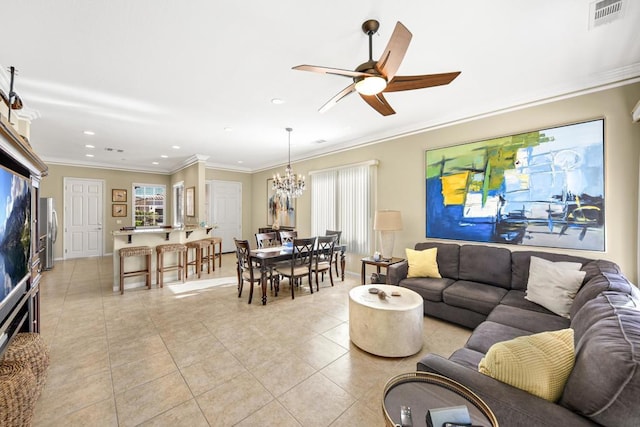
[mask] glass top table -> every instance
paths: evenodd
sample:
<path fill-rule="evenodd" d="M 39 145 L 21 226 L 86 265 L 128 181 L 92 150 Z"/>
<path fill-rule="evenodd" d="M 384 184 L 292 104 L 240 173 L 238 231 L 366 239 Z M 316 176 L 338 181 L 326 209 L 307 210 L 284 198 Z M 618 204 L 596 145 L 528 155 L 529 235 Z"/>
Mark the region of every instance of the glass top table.
<path fill-rule="evenodd" d="M 488 405 L 469 389 L 461 384 L 446 377 L 428 372 L 412 372 L 398 375 L 390 379 L 384 387 L 382 405 L 386 423 L 390 427 L 401 425 L 400 411 L 402 406 L 407 406 L 411 408 L 413 427 L 426 426 L 426 412 L 431 409 L 465 405 L 468 409 L 473 426 L 498 426 L 498 421 Z"/>

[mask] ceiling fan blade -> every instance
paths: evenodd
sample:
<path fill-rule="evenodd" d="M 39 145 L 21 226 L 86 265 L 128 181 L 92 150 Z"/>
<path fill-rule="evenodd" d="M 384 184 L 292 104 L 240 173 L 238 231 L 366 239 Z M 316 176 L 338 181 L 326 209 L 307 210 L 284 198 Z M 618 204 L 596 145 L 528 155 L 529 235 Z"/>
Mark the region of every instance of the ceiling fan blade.
<path fill-rule="evenodd" d="M 381 93 L 369 96 L 360 94 L 363 100 L 369 104 L 373 108 L 377 111 L 384 116 L 395 114 L 395 112 Z"/>
<path fill-rule="evenodd" d="M 384 91 L 385 92 L 392 92 L 409 90 L 425 88 L 443 85 L 447 85 L 457 77 L 462 72 L 452 72 L 448 73 L 426 75 L 410 76 L 396 76 L 390 81 Z"/>
<path fill-rule="evenodd" d="M 330 74 L 348 77 L 362 77 L 371 76 L 374 74 L 340 69 L 334 68 L 324 67 L 309 65 L 300 65 L 291 68 L 297 70 L 314 72 L 326 74 Z"/>
<path fill-rule="evenodd" d="M 325 112 L 334 106 L 343 98 L 355 91 L 355 83 L 352 83 L 341 91 L 321 107 L 319 110 L 320 114 Z"/>
<path fill-rule="evenodd" d="M 375 66 L 381 74 L 386 77 L 388 81 L 394 77 L 405 55 L 412 37 L 411 33 L 402 23 L 398 21 L 390 39 L 382 55 Z"/>

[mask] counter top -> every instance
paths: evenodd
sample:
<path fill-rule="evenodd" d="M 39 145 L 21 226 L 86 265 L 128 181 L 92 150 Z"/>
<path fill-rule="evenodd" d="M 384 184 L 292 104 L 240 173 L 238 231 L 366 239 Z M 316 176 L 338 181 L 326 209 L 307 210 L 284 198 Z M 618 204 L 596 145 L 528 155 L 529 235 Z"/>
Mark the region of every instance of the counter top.
<path fill-rule="evenodd" d="M 206 226 L 204 227 L 196 226 L 174 227 L 168 226 L 166 227 L 150 227 L 126 228 L 112 231 L 112 235 L 115 237 L 122 236 L 127 236 L 128 240 L 128 243 L 131 243 L 131 237 L 134 235 L 157 234 L 165 234 L 165 240 L 169 240 L 169 234 L 175 232 L 185 232 L 187 237 L 193 232 L 197 230 L 204 230 L 207 235 L 214 227 L 212 226 Z"/>

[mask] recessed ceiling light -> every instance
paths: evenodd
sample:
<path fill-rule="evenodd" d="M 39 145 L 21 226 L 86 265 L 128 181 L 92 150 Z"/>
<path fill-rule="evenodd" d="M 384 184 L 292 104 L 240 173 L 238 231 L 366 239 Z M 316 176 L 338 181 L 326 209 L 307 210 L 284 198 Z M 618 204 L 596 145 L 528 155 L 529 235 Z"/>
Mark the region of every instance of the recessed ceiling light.
<path fill-rule="evenodd" d="M 86 135 L 92 136 L 96 134 L 95 133 L 94 131 L 86 130 L 83 132 Z"/>
<path fill-rule="evenodd" d="M 87 154 L 84 156 L 89 157 L 94 157 L 94 155 L 92 154 Z"/>
<path fill-rule="evenodd" d="M 159 157 L 164 158 L 166 158 L 164 159 L 168 158 L 168 155 L 164 155 L 164 154 Z"/>
<path fill-rule="evenodd" d="M 158 165 L 160 163 L 156 161 L 155 161 L 151 163 L 154 165 Z"/>
<path fill-rule="evenodd" d="M 232 127 L 226 127 L 223 129 L 227 132 L 229 132 L 233 131 L 233 128 Z"/>
<path fill-rule="evenodd" d="M 92 149 L 96 147 L 95 146 L 90 144 L 86 144 L 85 147 L 88 148 Z"/>
<path fill-rule="evenodd" d="M 271 103 L 276 105 L 280 105 L 284 103 L 284 100 L 283 100 L 279 98 L 273 98 L 271 101 Z"/>
<path fill-rule="evenodd" d="M 173 145 L 172 148 L 178 150 L 176 149 L 180 149 L 180 146 L 177 145 Z"/>
<path fill-rule="evenodd" d="M 239 164 L 242 164 L 243 162 L 244 161 L 240 160 L 236 162 Z"/>

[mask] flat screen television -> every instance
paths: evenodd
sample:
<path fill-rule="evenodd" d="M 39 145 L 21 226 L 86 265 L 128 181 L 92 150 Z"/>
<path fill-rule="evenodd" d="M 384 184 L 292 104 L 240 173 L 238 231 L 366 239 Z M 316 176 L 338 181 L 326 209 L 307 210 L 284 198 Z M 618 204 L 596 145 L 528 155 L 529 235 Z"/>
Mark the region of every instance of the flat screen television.
<path fill-rule="evenodd" d="M 10 169 L 0 166 L 0 299 L 0 322 L 6 318 L 25 291 L 30 272 L 29 266 L 31 237 L 31 186 L 30 179 Z"/>

